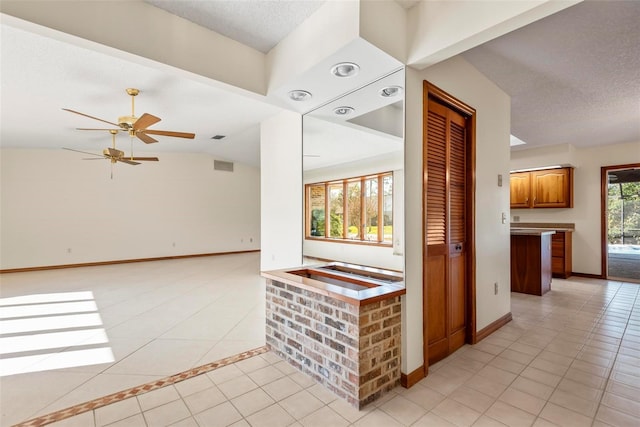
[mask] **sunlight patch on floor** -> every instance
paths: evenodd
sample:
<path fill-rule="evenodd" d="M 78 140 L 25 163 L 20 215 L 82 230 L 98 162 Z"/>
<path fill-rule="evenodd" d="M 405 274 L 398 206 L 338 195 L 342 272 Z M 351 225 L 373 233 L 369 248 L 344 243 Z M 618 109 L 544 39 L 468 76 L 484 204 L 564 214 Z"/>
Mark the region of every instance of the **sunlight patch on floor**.
<path fill-rule="evenodd" d="M 113 362 L 114 358 L 106 332 L 102 327 L 102 322 L 92 292 L 80 292 L 54 293 L 27 295 L 0 299 L 0 376 L 4 376 Z"/>

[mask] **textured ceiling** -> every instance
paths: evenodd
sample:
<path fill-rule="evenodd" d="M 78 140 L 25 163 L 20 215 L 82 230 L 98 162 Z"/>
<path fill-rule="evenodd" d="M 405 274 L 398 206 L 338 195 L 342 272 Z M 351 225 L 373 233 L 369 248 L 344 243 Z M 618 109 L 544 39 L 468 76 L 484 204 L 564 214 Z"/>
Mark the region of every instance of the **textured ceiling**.
<path fill-rule="evenodd" d="M 279 0 L 245 1 L 220 1 L 184 0 L 180 1 L 170 0 L 145 0 L 145 2 L 151 4 L 206 28 L 210 29 L 262 52 L 267 53 L 279 42 L 316 10 L 325 0 Z"/>
<path fill-rule="evenodd" d="M 640 140 L 640 1 L 585 1 L 466 52 L 462 55 L 484 74 L 512 97 L 511 132 L 527 143 L 514 150 L 535 146 L 570 143 L 579 147 Z"/>

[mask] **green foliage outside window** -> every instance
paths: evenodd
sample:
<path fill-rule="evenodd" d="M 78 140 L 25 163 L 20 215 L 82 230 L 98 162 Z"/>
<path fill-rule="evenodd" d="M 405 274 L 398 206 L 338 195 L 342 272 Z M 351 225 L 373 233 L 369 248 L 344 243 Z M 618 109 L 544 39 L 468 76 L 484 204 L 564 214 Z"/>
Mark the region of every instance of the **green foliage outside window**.
<path fill-rule="evenodd" d="M 629 182 L 627 183 L 611 183 L 608 187 L 608 240 L 609 244 L 640 244 L 640 182 Z"/>

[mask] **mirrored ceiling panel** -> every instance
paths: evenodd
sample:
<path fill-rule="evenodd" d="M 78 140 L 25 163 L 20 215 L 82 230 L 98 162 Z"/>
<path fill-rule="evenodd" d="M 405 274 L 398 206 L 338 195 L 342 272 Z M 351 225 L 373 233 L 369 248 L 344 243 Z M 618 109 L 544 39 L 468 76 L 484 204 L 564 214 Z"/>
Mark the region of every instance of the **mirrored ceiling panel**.
<path fill-rule="evenodd" d="M 303 166 L 305 171 L 332 166 L 403 151 L 404 103 L 404 70 L 399 70 L 351 93 L 326 104 L 304 116 L 304 157 Z"/>

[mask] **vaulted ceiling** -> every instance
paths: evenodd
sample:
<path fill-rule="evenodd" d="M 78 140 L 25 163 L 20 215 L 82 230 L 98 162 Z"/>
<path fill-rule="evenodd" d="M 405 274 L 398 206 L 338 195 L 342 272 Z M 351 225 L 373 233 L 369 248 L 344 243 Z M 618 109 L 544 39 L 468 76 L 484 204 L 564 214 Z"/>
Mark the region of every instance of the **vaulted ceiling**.
<path fill-rule="evenodd" d="M 137 144 L 137 151 L 184 151 L 207 152 L 226 159 L 259 165 L 259 122 L 279 111 L 278 104 L 228 90 L 167 67 L 160 69 L 151 62 L 129 55 L 118 58 L 91 48 L 90 44 L 82 47 L 49 37 L 38 31 L 27 31 L 3 22 L 0 47 L 2 103 L 0 141 L 3 147 L 59 148 L 64 147 L 100 150 L 110 143 L 109 133 L 74 131 L 78 127 L 92 127 L 99 123 L 61 110 L 69 108 L 111 121 L 130 112 L 130 101 L 124 90 L 128 87 L 136 87 L 142 90 L 136 101 L 136 113 L 148 112 L 163 119 L 153 128 L 197 133 L 196 140 L 164 138 L 152 146 Z M 565 143 L 581 146 L 640 140 L 640 25 L 640 2 L 627 1 L 613 2 L 585 1 L 463 53 L 464 57 L 512 97 L 512 133 L 527 142 L 526 147 Z M 265 52 L 281 40 L 322 5 L 323 1 L 221 2 L 146 0 L 150 3 Z M 416 7 L 416 1 L 396 0 L 406 8 Z M 223 140 L 211 140 L 215 134 L 227 135 Z M 398 65 L 391 62 L 383 67 L 389 70 Z M 226 58 L 212 57 L 211 61 L 224 62 Z M 126 137 L 122 143 L 127 149 L 129 142 Z"/>

